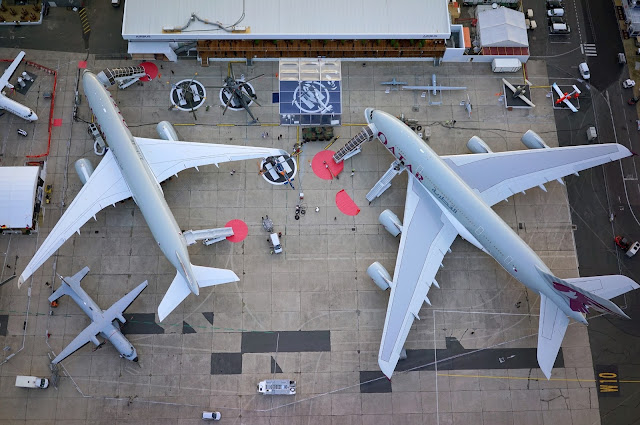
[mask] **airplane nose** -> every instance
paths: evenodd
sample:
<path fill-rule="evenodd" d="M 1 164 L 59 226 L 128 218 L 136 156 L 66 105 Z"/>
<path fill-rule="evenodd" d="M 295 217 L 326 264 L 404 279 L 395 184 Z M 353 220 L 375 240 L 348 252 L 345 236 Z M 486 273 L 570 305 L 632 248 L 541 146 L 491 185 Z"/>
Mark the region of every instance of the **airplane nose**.
<path fill-rule="evenodd" d="M 35 113 L 34 111 L 31 117 L 31 120 L 34 121 L 35 121 L 39 118 L 38 117 Z"/>

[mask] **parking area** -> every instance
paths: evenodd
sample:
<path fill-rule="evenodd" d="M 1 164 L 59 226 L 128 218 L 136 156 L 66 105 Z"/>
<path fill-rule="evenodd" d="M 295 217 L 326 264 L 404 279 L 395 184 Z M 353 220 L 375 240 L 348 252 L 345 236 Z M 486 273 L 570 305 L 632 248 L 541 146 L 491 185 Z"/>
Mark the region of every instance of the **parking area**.
<path fill-rule="evenodd" d="M 190 246 L 193 264 L 233 269 L 241 281 L 201 290 L 199 297 L 191 296 L 160 324 L 155 310 L 176 273 L 156 246 L 137 206 L 130 199 L 102 211 L 76 234 L 19 290 L 14 279 L 0 287 L 0 341 L 5 361 L 0 367 L 0 423 L 200 424 L 203 411 L 221 411 L 221 423 L 364 424 L 593 424 L 601 421 L 586 328 L 578 323 L 569 326 L 552 380 L 546 381 L 536 364 L 539 297 L 511 278 L 493 259 L 461 239 L 455 241 L 437 278 L 442 289 L 433 288 L 407 340 L 408 355 L 390 382 L 378 371 L 377 358 L 388 298 L 368 277 L 365 270 L 375 260 L 393 271 L 399 243 L 378 224 L 378 215 L 387 207 L 402 218 L 407 176 L 397 176 L 389 190 L 368 206 L 365 196 L 394 159 L 377 140 L 364 145 L 362 153 L 347 160 L 339 179 L 321 180 L 314 175 L 309 161 L 328 144 L 324 141 L 303 144 L 294 189 L 266 184 L 253 160 L 187 170 L 163 184 L 164 195 L 182 230 L 221 227 L 233 218 L 245 221 L 250 229 L 245 241 Z M 375 63 L 343 62 L 343 125 L 333 130 L 340 137 L 330 149 L 336 150 L 361 130 L 364 108 L 373 107 L 414 119 L 432 132 L 428 144 L 440 155 L 466 153 L 465 143 L 475 134 L 496 151 L 524 149 L 519 136 L 532 128 L 551 146 L 558 145 L 549 88 L 532 89 L 533 109 L 505 109 L 501 78 L 522 84 L 523 74 L 492 74 L 490 64 Z M 295 127 L 279 127 L 278 105 L 270 102 L 278 89 L 277 62 L 256 62 L 253 66 L 233 65 L 237 74 L 263 77 L 252 81 L 262 106 L 251 107 L 262 125 L 248 126 L 245 111 L 223 114 L 214 88 L 206 101 L 212 107 L 192 113 L 170 110 L 170 84 L 193 76 L 205 86 L 220 86 L 228 68 L 225 61 L 202 69 L 196 62 L 156 63 L 161 69 L 157 80 L 111 92 L 134 136 L 158 138 L 154 126 L 164 119 L 174 124 L 182 140 L 275 147 L 290 151 L 301 136 Z M 72 120 L 79 64 L 87 55 L 29 50 L 26 57 L 59 72 L 54 119 L 62 120 L 53 126 L 46 184 L 53 184 L 52 201 L 42 209 L 38 234 L 0 237 L 1 282 L 23 269 L 40 243 L 82 186 L 72 166 L 79 157 L 98 163 L 86 123 Z M 88 323 L 88 317 L 69 299 L 52 311 L 46 298 L 58 284 L 56 275 L 69 276 L 87 265 L 92 270 L 81 285 L 103 309 L 146 279 L 150 284 L 124 315 L 128 322 L 123 331 L 140 353 L 138 365 L 122 359 L 108 343 L 95 352 L 91 343 L 61 363 L 57 388 L 30 390 L 14 387 L 15 375 L 50 376 L 49 355 L 60 352 Z M 533 189 L 493 208 L 534 249 L 558 277 L 578 277 L 577 262 L 565 187 L 555 182 L 547 185 L 548 193 Z M 42 119 L 30 125 L 9 114 L 0 118 L 1 165 L 25 165 L 27 155 L 47 144 L 46 111 L 39 105 L 29 104 Z M 395 79 L 417 85 L 429 83 L 434 72 L 442 85 L 469 87 L 466 92 L 444 92 L 442 105 L 430 106 L 420 92 L 386 91 L 381 82 Z M 297 380 L 296 396 L 257 395 L 257 382 L 272 378 Z M 549 86 L 545 61 L 529 61 L 526 74 L 533 86 Z M 282 254 L 272 254 L 261 219 L 268 214 L 276 231 L 281 233 Z M 346 216 L 336 207 L 335 196 L 344 189 L 362 210 L 356 216 Z M 90 55 L 86 66 L 94 71 L 134 63 L 98 60 Z M 78 117 L 91 121 L 86 100 L 79 105 Z M 307 213 L 295 220 L 300 191 Z M 17 51 L 0 48 L 0 57 L 11 58 Z M 470 118 L 461 102 L 468 100 L 474 105 Z M 17 127 L 29 131 L 29 138 L 16 134 Z"/>

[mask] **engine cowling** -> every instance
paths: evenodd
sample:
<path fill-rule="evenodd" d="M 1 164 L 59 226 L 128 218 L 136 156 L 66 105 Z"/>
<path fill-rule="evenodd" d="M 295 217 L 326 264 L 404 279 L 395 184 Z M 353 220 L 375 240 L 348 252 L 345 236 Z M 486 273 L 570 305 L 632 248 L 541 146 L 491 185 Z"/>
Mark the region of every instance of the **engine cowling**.
<path fill-rule="evenodd" d="M 180 140 L 174 127 L 167 121 L 162 121 L 157 124 L 156 129 L 160 137 L 161 138 L 168 141 L 178 141 Z"/>
<path fill-rule="evenodd" d="M 81 158 L 75 162 L 75 169 L 83 185 L 87 182 L 89 178 L 94 171 L 93 166 L 89 160 L 85 158 Z"/>
<path fill-rule="evenodd" d="M 473 153 L 491 153 L 493 152 L 489 147 L 482 139 L 477 136 L 472 136 L 467 143 L 467 148 Z"/>
<path fill-rule="evenodd" d="M 375 282 L 378 287 L 383 291 L 389 289 L 393 281 L 390 276 L 386 269 L 378 262 L 373 262 L 367 269 L 367 273 L 371 279 Z"/>
<path fill-rule="evenodd" d="M 402 224 L 397 215 L 388 209 L 385 209 L 379 216 L 379 221 L 389 233 L 395 237 L 399 235 L 402 231 Z"/>
<path fill-rule="evenodd" d="M 550 148 L 543 140 L 538 134 L 531 130 L 528 130 L 521 138 L 522 143 L 529 149 L 539 149 Z"/>

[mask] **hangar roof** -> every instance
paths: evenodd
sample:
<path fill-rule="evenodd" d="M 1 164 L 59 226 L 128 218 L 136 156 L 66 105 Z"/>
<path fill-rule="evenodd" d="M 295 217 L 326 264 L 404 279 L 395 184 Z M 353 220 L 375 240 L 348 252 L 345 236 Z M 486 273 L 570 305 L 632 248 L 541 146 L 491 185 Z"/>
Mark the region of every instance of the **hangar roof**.
<path fill-rule="evenodd" d="M 446 38 L 450 37 L 450 20 L 446 0 L 401 0 L 394 2 L 387 0 L 326 0 L 320 1 L 286 0 L 180 0 L 127 0 L 125 4 L 122 35 L 125 40 L 148 40 L 241 39 L 395 39 L 413 39 Z M 237 22 L 238 26 L 250 27 L 250 31 L 233 33 L 225 31 L 215 26 L 194 20 L 179 33 L 163 33 L 163 28 L 184 27 L 189 21 L 192 13 L 196 14 L 199 18 L 229 26 Z M 239 21 L 243 13 L 243 1 L 245 5 L 245 18 Z"/>

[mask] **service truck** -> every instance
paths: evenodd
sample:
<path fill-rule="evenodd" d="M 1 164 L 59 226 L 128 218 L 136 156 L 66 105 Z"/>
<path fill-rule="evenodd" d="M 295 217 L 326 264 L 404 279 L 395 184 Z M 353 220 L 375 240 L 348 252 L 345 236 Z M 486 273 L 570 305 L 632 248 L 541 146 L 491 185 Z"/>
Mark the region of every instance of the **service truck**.
<path fill-rule="evenodd" d="M 15 387 L 32 388 L 39 388 L 44 389 L 48 387 L 49 383 L 48 379 L 44 378 L 40 378 L 33 376 L 20 376 L 22 375 L 16 376 Z"/>
<path fill-rule="evenodd" d="M 492 60 L 492 72 L 516 72 L 520 70 L 522 66 L 521 61 L 517 58 L 497 58 Z"/>
<path fill-rule="evenodd" d="M 265 395 L 296 395 L 296 381 L 289 380 L 283 379 L 275 379 L 273 380 L 267 380 L 259 382 L 258 387 L 258 393 Z"/>

